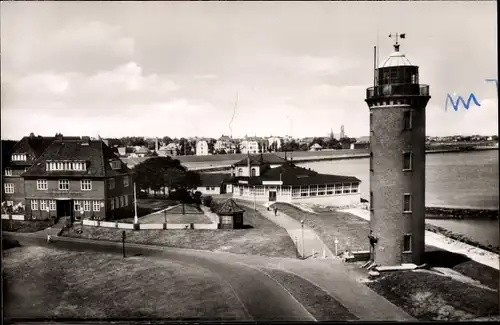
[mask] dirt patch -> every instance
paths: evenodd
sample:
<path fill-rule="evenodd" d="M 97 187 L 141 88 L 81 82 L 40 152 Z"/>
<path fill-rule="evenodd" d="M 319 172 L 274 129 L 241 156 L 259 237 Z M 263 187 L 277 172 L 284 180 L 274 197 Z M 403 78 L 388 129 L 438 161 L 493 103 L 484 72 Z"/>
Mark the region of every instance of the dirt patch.
<path fill-rule="evenodd" d="M 243 308 L 230 288 L 220 283 L 219 279 L 206 270 L 158 259 L 138 257 L 127 259 L 108 254 L 83 252 L 61 251 L 40 247 L 25 247 L 12 249 L 5 252 L 3 261 L 5 269 L 5 297 L 4 314 L 5 318 L 131 318 L 157 318 L 213 320 L 247 320 Z"/>
<path fill-rule="evenodd" d="M 384 275 L 375 281 L 365 284 L 420 321 L 459 321 L 470 320 L 480 317 L 486 317 L 498 315 L 498 293 L 469 284 L 428 272 L 418 272 L 407 271 L 403 272 L 395 272 Z"/>
<path fill-rule="evenodd" d="M 310 282 L 300 277 L 284 271 L 274 269 L 272 270 L 265 270 L 265 272 L 272 276 L 277 281 L 308 310 L 311 315 L 319 321 L 348 321 L 357 320 L 358 318 L 349 312 L 347 309 L 331 296 L 323 290 Z"/>

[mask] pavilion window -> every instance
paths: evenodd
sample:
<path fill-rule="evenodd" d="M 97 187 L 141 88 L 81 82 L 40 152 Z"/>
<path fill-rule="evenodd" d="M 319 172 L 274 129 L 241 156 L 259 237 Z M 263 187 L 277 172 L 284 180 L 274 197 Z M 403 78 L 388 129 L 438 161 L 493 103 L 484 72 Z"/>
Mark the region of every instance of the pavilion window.
<path fill-rule="evenodd" d="M 328 184 L 327 187 L 327 195 L 333 195 L 334 193 L 334 184 Z"/>
<path fill-rule="evenodd" d="M 338 183 L 339 184 L 335 184 L 335 194 L 342 194 L 342 184 Z"/>
<path fill-rule="evenodd" d="M 325 195 L 326 185 L 318 185 L 318 196 L 322 196 Z"/>
<path fill-rule="evenodd" d="M 359 189 L 359 184 L 357 183 L 352 183 L 351 189 L 351 193 L 358 193 Z"/>
<path fill-rule="evenodd" d="M 300 186 L 296 186 L 298 187 L 293 187 L 292 190 L 292 197 L 299 197 L 300 195 Z"/>
<path fill-rule="evenodd" d="M 301 185 L 301 197 L 305 197 L 309 196 L 309 186 L 304 186 L 302 187 Z"/>
<path fill-rule="evenodd" d="M 343 194 L 347 194 L 351 193 L 351 183 L 343 183 Z"/>
<path fill-rule="evenodd" d="M 318 185 L 311 185 L 310 188 L 310 194 L 308 195 L 313 196 L 317 196 L 318 190 Z"/>

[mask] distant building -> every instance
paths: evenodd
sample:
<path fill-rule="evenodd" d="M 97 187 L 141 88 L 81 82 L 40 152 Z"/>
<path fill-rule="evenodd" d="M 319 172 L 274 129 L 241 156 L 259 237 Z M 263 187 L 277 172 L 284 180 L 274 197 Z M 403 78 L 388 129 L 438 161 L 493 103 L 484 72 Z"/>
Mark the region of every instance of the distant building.
<path fill-rule="evenodd" d="M 226 153 L 234 153 L 236 147 L 229 136 L 222 135 L 216 142 L 214 146 L 214 151 L 217 152 L 223 151 Z"/>
<path fill-rule="evenodd" d="M 133 152 L 128 156 L 132 157 L 144 157 L 150 154 L 150 150 L 144 146 L 134 146 L 133 148 Z"/>
<path fill-rule="evenodd" d="M 278 137 L 271 137 L 267 139 L 267 149 L 270 151 L 278 151 L 281 149 L 282 143 L 282 139 Z"/>
<path fill-rule="evenodd" d="M 245 140 L 241 141 L 240 146 L 241 153 L 246 154 L 257 154 L 259 151 L 259 145 L 257 140 L 251 139 L 247 139 L 249 140 Z"/>
<path fill-rule="evenodd" d="M 199 156 L 205 156 L 209 154 L 208 142 L 205 140 L 200 140 L 196 142 L 196 155 Z"/>
<path fill-rule="evenodd" d="M 163 149 L 160 150 L 164 150 L 166 155 L 171 156 L 176 156 L 179 154 L 181 146 L 177 143 L 171 142 L 173 143 L 170 143 L 166 146 L 161 148 Z"/>
<path fill-rule="evenodd" d="M 243 159 L 232 166 L 232 178 L 224 183 L 232 185 L 233 198 L 237 198 L 262 202 L 274 201 L 325 204 L 337 206 L 360 204 L 360 197 L 359 188 L 360 180 L 355 177 L 323 174 L 294 165 L 291 161 L 287 161 L 275 155 L 254 155 Z"/>
<path fill-rule="evenodd" d="M 198 191 L 205 195 L 215 195 L 225 193 L 226 188 L 223 186 L 223 182 L 231 177 L 231 175 L 226 173 L 200 173 L 201 184 L 197 187 L 196 191 Z M 232 193 L 232 189 L 230 187 L 231 191 Z"/>
<path fill-rule="evenodd" d="M 322 146 L 317 143 L 314 144 L 310 147 L 310 151 L 321 151 L 323 149 Z"/>

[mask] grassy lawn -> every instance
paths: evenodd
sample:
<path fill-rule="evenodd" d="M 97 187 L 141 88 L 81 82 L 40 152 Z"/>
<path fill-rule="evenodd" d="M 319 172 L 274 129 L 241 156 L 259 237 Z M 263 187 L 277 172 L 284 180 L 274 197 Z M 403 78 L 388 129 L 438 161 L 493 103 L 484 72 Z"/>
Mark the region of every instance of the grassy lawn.
<path fill-rule="evenodd" d="M 128 242 L 142 244 L 159 245 L 172 247 L 198 249 L 205 250 L 275 257 L 296 257 L 296 251 L 293 243 L 286 231 L 265 218 L 258 213 L 250 212 L 244 212 L 244 223 L 247 229 L 232 230 L 126 230 Z M 94 239 L 98 240 L 121 241 L 121 229 L 85 226 L 74 226 L 73 228 L 64 232 L 63 236 Z M 75 229 L 82 229 L 83 233 L 79 234 L 75 233 Z"/>
<path fill-rule="evenodd" d="M 407 271 L 403 272 L 395 272 L 385 275 L 373 282 L 366 284 L 373 290 L 421 321 L 462 321 L 482 317 L 498 315 L 498 292 L 476 287 L 450 278 L 427 272 Z"/>
<path fill-rule="evenodd" d="M 330 249 L 333 253 L 335 250 L 335 239 L 338 239 L 338 252 L 341 253 L 347 248 L 353 251 L 365 250 L 369 250 L 369 243 L 367 237 L 369 233 L 369 222 L 352 214 L 335 211 L 323 211 L 316 214 L 305 212 L 293 206 L 283 203 L 277 203 L 278 210 L 299 221 L 304 220 L 305 224 L 314 230 L 319 235 L 322 240 Z"/>
<path fill-rule="evenodd" d="M 221 284 L 220 280 L 209 271 L 164 260 L 141 257 L 122 258 L 115 255 L 91 252 L 77 252 L 57 250 L 40 247 L 20 247 L 5 251 L 3 261 L 5 269 L 4 314 L 5 318 L 39 318 L 46 317 L 63 318 L 108 318 L 143 317 L 180 318 L 245 320 L 243 309 L 229 286 Z"/>
<path fill-rule="evenodd" d="M 452 269 L 464 275 L 481 282 L 481 284 L 485 285 L 493 289 L 498 290 L 499 286 L 499 270 L 495 269 L 472 260 L 458 264 L 452 268 Z"/>
<path fill-rule="evenodd" d="M 12 220 L 12 229 L 11 226 L 11 221 L 3 219 L 1 221 L 2 231 L 8 231 L 24 233 L 28 233 L 40 231 L 52 226 L 54 222 L 51 220 L 32 220 L 26 221 L 16 220 Z"/>
<path fill-rule="evenodd" d="M 357 320 L 357 317 L 351 314 L 347 309 L 319 287 L 304 279 L 295 275 L 279 270 L 266 270 L 266 272 L 282 285 L 291 294 L 319 321 L 348 321 Z"/>
<path fill-rule="evenodd" d="M 179 224 L 184 223 L 209 224 L 211 223 L 210 219 L 204 215 L 203 211 L 199 210 L 196 206 L 187 204 L 185 204 L 183 209 L 182 205 L 179 205 L 168 210 L 166 214 L 167 223 L 175 223 Z M 143 216 L 139 218 L 139 222 L 141 223 L 160 224 L 165 222 L 165 213 L 160 211 Z M 123 220 L 125 222 L 129 222 L 133 223 L 133 218 L 128 218 Z"/>

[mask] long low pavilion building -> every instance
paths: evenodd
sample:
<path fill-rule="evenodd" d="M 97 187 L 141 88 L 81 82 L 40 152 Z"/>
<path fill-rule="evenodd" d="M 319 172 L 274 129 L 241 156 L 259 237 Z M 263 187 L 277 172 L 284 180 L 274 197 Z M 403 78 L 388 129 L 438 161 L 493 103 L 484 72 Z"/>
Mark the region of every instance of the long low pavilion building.
<path fill-rule="evenodd" d="M 336 206 L 344 206 L 360 203 L 361 198 L 359 190 L 360 180 L 352 176 L 344 176 L 318 173 L 312 170 L 296 166 L 293 162 L 277 157 L 265 158 L 261 155 L 254 155 L 246 158 L 232 165 L 232 177 L 224 182 L 224 183 L 232 186 L 233 197 L 241 199 L 252 200 L 260 202 L 287 202 L 320 204 Z"/>

